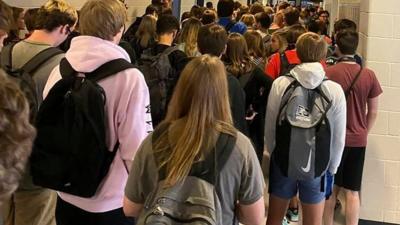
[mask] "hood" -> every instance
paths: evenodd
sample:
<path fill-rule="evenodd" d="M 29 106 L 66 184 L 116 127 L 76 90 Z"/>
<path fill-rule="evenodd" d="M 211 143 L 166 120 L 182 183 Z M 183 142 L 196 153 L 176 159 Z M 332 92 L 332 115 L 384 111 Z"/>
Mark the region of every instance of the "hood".
<path fill-rule="evenodd" d="M 313 89 L 317 87 L 321 84 L 325 77 L 325 72 L 323 66 L 318 62 L 314 62 L 316 63 L 303 63 L 295 67 L 295 68 L 290 71 L 291 75 L 295 77 L 299 82 L 302 86 L 308 89 Z"/>
<path fill-rule="evenodd" d="M 124 49 L 112 42 L 95 37 L 89 36 L 80 36 L 72 39 L 71 46 L 69 50 L 67 51 L 66 56 L 67 59 L 75 70 L 80 72 L 87 73 L 92 72 L 100 66 L 109 61 L 116 59 L 121 58 L 125 59 L 130 62 L 129 56 Z"/>

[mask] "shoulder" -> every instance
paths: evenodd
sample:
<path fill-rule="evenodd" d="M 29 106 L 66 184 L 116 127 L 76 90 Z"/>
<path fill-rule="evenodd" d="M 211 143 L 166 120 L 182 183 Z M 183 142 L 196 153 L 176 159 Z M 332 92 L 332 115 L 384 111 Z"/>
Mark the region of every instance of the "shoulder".
<path fill-rule="evenodd" d="M 249 156 L 250 151 L 254 151 L 252 144 L 248 137 L 245 136 L 245 135 L 238 131 L 237 134 L 235 147 L 239 154 L 245 159 L 247 159 Z"/>
<path fill-rule="evenodd" d="M 344 94 L 342 86 L 334 81 L 330 80 L 326 80 L 328 81 L 324 81 L 324 82 L 321 86 L 321 87 L 323 91 L 327 96 L 327 97 L 331 99 L 333 104 L 338 104 L 342 101 L 345 101 Z"/>

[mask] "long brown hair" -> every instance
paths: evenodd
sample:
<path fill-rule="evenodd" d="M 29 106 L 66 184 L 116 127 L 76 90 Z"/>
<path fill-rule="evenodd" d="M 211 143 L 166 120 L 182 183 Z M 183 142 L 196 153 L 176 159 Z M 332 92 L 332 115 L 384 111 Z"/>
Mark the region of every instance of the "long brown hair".
<path fill-rule="evenodd" d="M 203 55 L 192 60 L 184 69 L 178 82 L 168 108 L 168 112 L 165 120 L 160 124 L 158 128 L 166 124 L 181 124 L 181 126 L 171 126 L 170 131 L 174 136 L 173 140 L 169 139 L 171 136 L 165 133 L 155 142 L 155 147 L 162 157 L 161 163 L 160 167 L 166 166 L 166 185 L 172 185 L 182 180 L 188 175 L 193 163 L 201 159 L 208 150 L 215 144 L 217 133 L 221 132 L 233 135 L 235 136 L 237 132 L 233 126 L 229 102 L 228 88 L 225 69 L 224 65 L 219 58 L 208 55 Z M 166 148 L 169 144 L 167 143 L 172 143 L 170 148 Z"/>
<path fill-rule="evenodd" d="M 184 43 L 185 45 L 184 52 L 190 57 L 194 57 L 198 53 L 197 44 L 197 38 L 199 30 L 202 25 L 202 24 L 199 19 L 195 18 L 188 18 L 183 27 L 182 32 L 179 38 L 179 43 Z"/>
<path fill-rule="evenodd" d="M 15 82 L 8 79 L 2 70 L 0 70 L 0 167 L 2 172 L 0 175 L 0 202 L 14 191 L 18 186 L 19 181 L 24 171 L 25 166 L 32 149 L 32 143 L 35 136 L 35 130 L 29 121 L 29 106 L 24 95 Z"/>
<path fill-rule="evenodd" d="M 151 40 L 156 38 L 156 25 L 157 19 L 155 16 L 151 15 L 148 15 L 144 16 L 141 22 L 135 35 L 138 40 L 140 40 L 140 43 L 139 43 L 141 47 L 145 48 L 149 47 L 149 45 Z"/>
<path fill-rule="evenodd" d="M 265 57 L 265 47 L 262 38 L 261 34 L 258 31 L 254 30 L 248 30 L 244 35 L 244 37 L 246 41 L 248 47 L 249 55 L 255 58 L 261 58 Z"/>
<path fill-rule="evenodd" d="M 241 34 L 237 33 L 231 33 L 228 37 L 227 47 L 226 51 L 225 58 L 227 62 L 227 66 L 226 67 L 227 71 L 235 76 L 239 76 L 243 74 L 251 72 L 254 69 L 255 65 L 251 63 L 248 49 L 247 44 L 245 38 Z"/>

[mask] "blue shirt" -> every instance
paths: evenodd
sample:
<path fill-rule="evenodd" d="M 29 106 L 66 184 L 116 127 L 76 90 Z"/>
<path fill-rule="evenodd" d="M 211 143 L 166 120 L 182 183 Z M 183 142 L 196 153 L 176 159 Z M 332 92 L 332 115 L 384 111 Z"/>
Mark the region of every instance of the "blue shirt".
<path fill-rule="evenodd" d="M 244 34 L 247 30 L 247 26 L 242 22 L 238 22 L 234 24 L 229 31 L 229 33 L 237 33 Z M 219 18 L 218 24 L 224 27 L 226 27 L 230 22 L 234 22 L 228 17 L 223 17 Z"/>

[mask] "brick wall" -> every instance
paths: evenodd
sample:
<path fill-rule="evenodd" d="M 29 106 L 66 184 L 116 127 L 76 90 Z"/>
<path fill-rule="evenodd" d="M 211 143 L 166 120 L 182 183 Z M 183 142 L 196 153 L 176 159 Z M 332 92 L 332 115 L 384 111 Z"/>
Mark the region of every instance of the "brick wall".
<path fill-rule="evenodd" d="M 362 201 L 361 218 L 364 219 L 391 223 L 400 224 L 400 108 L 400 59 L 400 0 L 362 0 L 361 3 L 360 15 L 361 51 L 366 61 L 367 66 L 375 71 L 381 84 L 383 87 L 384 93 L 381 98 L 377 123 L 370 135 L 367 149 L 362 196 Z"/>

